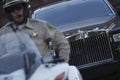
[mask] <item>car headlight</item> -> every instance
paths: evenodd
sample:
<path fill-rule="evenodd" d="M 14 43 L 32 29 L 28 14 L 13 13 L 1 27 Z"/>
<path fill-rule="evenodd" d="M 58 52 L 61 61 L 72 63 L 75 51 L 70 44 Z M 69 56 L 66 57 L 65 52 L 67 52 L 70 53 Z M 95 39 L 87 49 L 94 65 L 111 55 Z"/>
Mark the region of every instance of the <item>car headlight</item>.
<path fill-rule="evenodd" d="M 120 40 L 120 33 L 116 34 L 114 34 L 113 37 L 114 42 L 119 42 Z"/>

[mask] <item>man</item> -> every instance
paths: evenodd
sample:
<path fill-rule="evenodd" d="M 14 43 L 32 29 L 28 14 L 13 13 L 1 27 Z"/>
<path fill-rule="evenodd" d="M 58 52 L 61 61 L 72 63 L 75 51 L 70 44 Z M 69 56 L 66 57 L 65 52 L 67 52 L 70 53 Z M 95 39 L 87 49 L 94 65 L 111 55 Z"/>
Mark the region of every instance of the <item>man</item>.
<path fill-rule="evenodd" d="M 5 0 L 5 4 L 3 5 L 3 9 L 4 8 L 8 18 L 11 22 L 10 22 L 4 26 L 4 27 L 0 29 L 0 35 L 7 33 L 12 32 L 22 31 L 30 35 L 34 41 L 42 55 L 43 56 L 47 54 L 49 54 L 50 50 L 46 41 L 47 39 L 51 38 L 55 49 L 57 49 L 59 53 L 60 57 L 64 58 L 67 63 L 69 59 L 70 49 L 68 41 L 66 40 L 62 33 L 50 24 L 45 21 L 39 20 L 30 19 L 28 18 L 29 16 L 29 4 L 28 0 Z"/>

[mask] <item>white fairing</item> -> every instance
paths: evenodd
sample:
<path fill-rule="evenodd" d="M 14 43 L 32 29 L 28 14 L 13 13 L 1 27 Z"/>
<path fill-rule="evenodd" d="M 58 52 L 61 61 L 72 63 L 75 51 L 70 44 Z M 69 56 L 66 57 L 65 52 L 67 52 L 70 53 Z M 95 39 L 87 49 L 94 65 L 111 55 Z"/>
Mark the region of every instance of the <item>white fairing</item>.
<path fill-rule="evenodd" d="M 69 69 L 68 76 L 68 80 L 83 80 L 81 75 L 78 70 L 75 66 L 70 66 Z"/>
<path fill-rule="evenodd" d="M 25 74 L 24 69 L 20 69 L 18 70 L 13 72 L 9 74 L 0 74 L 0 80 L 25 80 Z"/>
<path fill-rule="evenodd" d="M 78 71 L 76 67 L 72 66 L 71 66 L 67 63 L 55 63 L 57 64 L 49 63 L 45 63 L 47 64 L 40 63 L 39 66 L 32 75 L 31 74 L 29 79 L 27 79 L 28 80 L 55 80 L 55 78 L 63 73 L 64 73 L 64 76 L 62 80 L 82 80 L 82 78 Z M 37 57 L 36 55 L 37 58 L 34 60 L 39 61 L 40 61 L 41 57 L 40 53 L 35 44 L 32 40 L 27 34 L 19 32 L 16 32 L 16 34 L 12 33 L 7 34 L 0 37 L 0 51 L 1 55 L 5 53 L 5 52 L 10 54 L 11 53 L 23 53 L 25 51 L 30 50 L 30 52 L 35 53 L 36 53 Z M 25 75 L 24 69 L 18 68 L 17 69 L 19 70 L 17 70 L 13 68 L 13 69 L 17 71 L 15 71 L 9 74 L 4 74 L 4 71 L 3 74 L 0 74 L 0 80 L 26 80 L 26 78 L 26 73 Z M 4 68 L 4 66 L 0 69 L 2 69 L 2 68 L 6 70 L 6 68 Z M 9 72 L 10 71 L 6 72 L 9 73 Z M 9 66 L 8 64 L 7 66 Z M 22 65 L 21 67 L 23 67 Z"/>
<path fill-rule="evenodd" d="M 61 64 L 49 64 L 49 67 L 45 67 L 45 64 L 40 66 L 31 77 L 29 80 L 55 80 L 56 77 L 62 73 L 65 72 L 65 76 L 63 80 L 67 78 L 67 76 L 66 76 L 68 72 L 69 68 L 69 65 L 67 63 L 63 63 Z"/>

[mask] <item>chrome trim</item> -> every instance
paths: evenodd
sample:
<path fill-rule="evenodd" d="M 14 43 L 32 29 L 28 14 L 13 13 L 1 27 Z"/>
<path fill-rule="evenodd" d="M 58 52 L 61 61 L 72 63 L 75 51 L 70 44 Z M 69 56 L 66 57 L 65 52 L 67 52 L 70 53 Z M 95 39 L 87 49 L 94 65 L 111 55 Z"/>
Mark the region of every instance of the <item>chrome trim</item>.
<path fill-rule="evenodd" d="M 114 12 L 112 5 L 107 1 L 109 0 L 104 0 L 104 1 L 110 9 L 114 15 L 116 15 L 115 10 Z"/>

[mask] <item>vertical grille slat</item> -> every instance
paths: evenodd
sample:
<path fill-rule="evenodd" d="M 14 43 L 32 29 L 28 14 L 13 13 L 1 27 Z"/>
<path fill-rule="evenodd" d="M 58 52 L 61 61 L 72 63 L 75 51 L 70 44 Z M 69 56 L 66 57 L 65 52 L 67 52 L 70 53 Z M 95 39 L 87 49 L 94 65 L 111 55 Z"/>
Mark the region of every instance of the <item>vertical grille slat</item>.
<path fill-rule="evenodd" d="M 88 64 L 94 63 L 108 59 L 112 58 L 110 59 L 114 58 L 113 57 L 111 49 L 110 42 L 106 33 L 101 33 L 103 34 L 99 34 L 99 35 L 86 38 L 77 40 L 75 41 L 70 42 L 71 50 L 70 59 L 69 63 L 76 66 L 80 66 Z"/>

